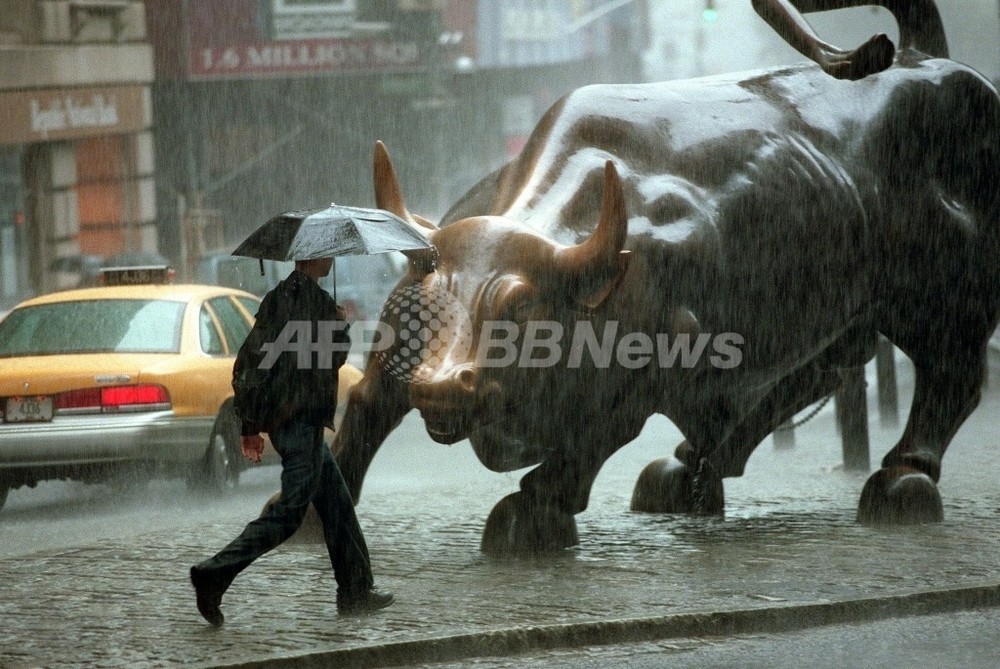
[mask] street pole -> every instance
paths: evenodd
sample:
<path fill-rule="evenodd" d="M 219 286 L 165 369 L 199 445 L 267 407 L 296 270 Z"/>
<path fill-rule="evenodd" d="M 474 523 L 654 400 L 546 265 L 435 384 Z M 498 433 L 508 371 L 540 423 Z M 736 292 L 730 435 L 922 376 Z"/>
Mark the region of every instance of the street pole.
<path fill-rule="evenodd" d="M 569 34 L 573 33 L 592 23 L 612 11 L 626 5 L 633 3 L 636 0 L 609 0 L 597 7 L 596 7 L 585 14 L 572 23 L 565 32 Z"/>
<path fill-rule="evenodd" d="M 870 451 L 865 370 L 864 365 L 841 369 L 842 385 L 835 395 L 836 412 L 841 439 L 845 471 L 866 472 L 870 470 Z"/>
<path fill-rule="evenodd" d="M 894 346 L 887 338 L 880 336 L 876 356 L 876 371 L 879 407 L 880 423 L 882 427 L 893 428 L 899 425 L 898 395 Z"/>

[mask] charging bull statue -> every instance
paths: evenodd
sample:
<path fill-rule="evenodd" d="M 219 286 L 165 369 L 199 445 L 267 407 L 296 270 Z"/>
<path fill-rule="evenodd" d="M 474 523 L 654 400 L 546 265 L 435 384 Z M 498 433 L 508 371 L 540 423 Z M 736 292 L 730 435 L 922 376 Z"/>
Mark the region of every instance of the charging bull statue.
<path fill-rule="evenodd" d="M 915 394 L 904 433 L 863 487 L 857 516 L 864 523 L 910 523 L 941 519 L 941 501 L 936 487 L 948 442 L 979 401 L 987 343 L 1000 314 L 1000 188 L 1000 101 L 993 86 L 969 68 L 947 59 L 940 24 L 892 3 L 900 26 L 900 48 L 892 68 L 856 81 L 837 80 L 811 65 L 656 84 L 588 86 L 568 95 L 546 112 L 520 156 L 478 184 L 447 213 L 440 228 L 409 212 L 387 151 L 377 143 L 374 168 L 376 203 L 426 231 L 437 252 L 414 255 L 400 288 L 462 307 L 431 355 L 418 354 L 405 375 L 391 365 L 404 341 L 374 357 L 354 391 L 333 448 L 356 499 L 374 453 L 409 410 L 418 409 L 433 440 L 448 445 L 468 438 L 483 465 L 500 472 L 536 465 L 488 517 L 481 547 L 488 553 L 555 549 L 577 543 L 574 515 L 586 509 L 592 484 L 608 456 L 636 437 L 651 414 L 668 416 L 686 437 L 673 456 L 650 464 L 635 487 L 633 509 L 720 515 L 724 510 L 723 478 L 740 476 L 754 448 L 780 424 L 839 387 L 839 369 L 862 365 L 873 356 L 880 332 L 910 357 L 916 369 Z M 383 311 L 383 321 L 397 332 L 407 330 L 398 309 Z M 807 3 L 820 9 L 863 3 L 833 0 Z"/>

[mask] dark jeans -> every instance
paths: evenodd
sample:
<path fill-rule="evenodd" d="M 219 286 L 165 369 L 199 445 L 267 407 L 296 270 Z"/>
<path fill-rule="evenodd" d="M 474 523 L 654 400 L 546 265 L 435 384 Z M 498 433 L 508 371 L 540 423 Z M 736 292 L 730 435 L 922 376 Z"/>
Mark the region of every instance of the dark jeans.
<path fill-rule="evenodd" d="M 353 501 L 337 464 L 322 438 L 323 428 L 292 420 L 270 433 L 271 440 L 281 458 L 282 466 L 280 499 L 268 508 L 262 516 L 250 522 L 239 536 L 215 556 L 197 565 L 196 569 L 205 576 L 227 584 L 256 559 L 289 538 L 300 526 L 310 503 L 314 504 L 323 525 L 324 536 L 338 588 L 338 595 L 349 597 L 358 595 L 372 588 L 373 580 L 367 547 L 354 510 Z"/>

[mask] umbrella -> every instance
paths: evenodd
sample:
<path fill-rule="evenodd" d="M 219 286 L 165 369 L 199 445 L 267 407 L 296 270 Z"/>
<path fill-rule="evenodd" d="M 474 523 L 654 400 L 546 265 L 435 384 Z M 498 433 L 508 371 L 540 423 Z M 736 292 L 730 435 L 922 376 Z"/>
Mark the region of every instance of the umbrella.
<path fill-rule="evenodd" d="M 343 206 L 332 204 L 328 208 L 289 211 L 273 217 L 255 231 L 233 251 L 233 255 L 260 259 L 261 274 L 264 274 L 263 259 L 280 261 L 303 260 L 351 255 L 366 255 L 433 248 L 428 239 L 400 217 L 384 210 Z M 336 300 L 336 283 L 334 274 L 334 297 Z"/>
<path fill-rule="evenodd" d="M 432 246 L 425 237 L 400 217 L 384 210 L 332 205 L 327 208 L 289 211 L 271 218 L 239 245 L 232 255 L 275 260 L 302 260 L 350 255 L 367 255 L 398 251 L 428 249 Z"/>

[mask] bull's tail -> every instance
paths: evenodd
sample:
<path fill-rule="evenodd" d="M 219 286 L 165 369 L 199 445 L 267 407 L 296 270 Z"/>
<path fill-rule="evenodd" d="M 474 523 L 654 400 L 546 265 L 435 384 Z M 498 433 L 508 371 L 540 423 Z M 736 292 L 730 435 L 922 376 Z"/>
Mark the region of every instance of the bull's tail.
<path fill-rule="evenodd" d="M 875 5 L 883 7 L 892 13 L 900 29 L 899 50 L 914 49 L 932 57 L 943 58 L 949 57 L 947 41 L 942 22 L 934 0 L 789 0 L 802 13 L 826 11 L 870 5 Z"/>

